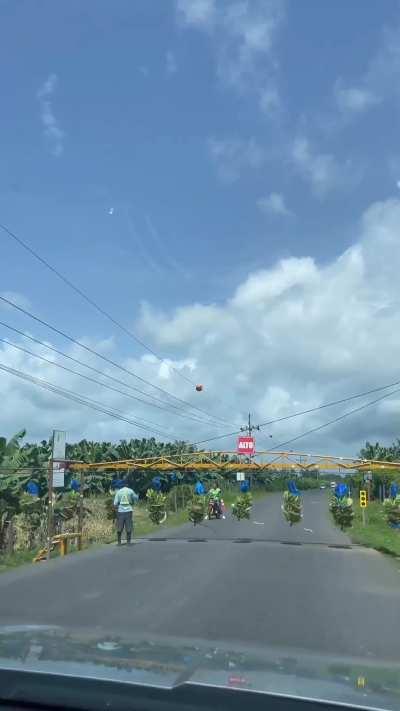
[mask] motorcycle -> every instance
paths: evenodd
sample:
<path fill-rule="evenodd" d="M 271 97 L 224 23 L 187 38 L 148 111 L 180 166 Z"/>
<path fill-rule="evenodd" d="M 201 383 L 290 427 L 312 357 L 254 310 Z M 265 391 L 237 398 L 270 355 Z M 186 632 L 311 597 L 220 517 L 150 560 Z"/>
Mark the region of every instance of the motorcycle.
<path fill-rule="evenodd" d="M 221 518 L 222 514 L 221 507 L 219 502 L 215 500 L 210 500 L 208 504 L 208 508 L 207 515 L 208 519 L 214 518 L 219 519 Z"/>

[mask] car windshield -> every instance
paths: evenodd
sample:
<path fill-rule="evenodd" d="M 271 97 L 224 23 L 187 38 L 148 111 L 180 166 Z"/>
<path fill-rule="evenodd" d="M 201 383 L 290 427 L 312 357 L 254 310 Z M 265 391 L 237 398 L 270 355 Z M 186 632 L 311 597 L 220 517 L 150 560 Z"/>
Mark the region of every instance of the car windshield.
<path fill-rule="evenodd" d="M 332 3 L 313 0 L 43 0 L 39 3 L 0 0 L 0 75 L 2 87 L 0 185 L 0 667 L 89 674 L 171 685 L 176 679 L 345 702 L 394 709 L 400 692 L 400 575 L 399 291 L 400 157 L 398 146 L 400 9 L 397 0 Z"/>

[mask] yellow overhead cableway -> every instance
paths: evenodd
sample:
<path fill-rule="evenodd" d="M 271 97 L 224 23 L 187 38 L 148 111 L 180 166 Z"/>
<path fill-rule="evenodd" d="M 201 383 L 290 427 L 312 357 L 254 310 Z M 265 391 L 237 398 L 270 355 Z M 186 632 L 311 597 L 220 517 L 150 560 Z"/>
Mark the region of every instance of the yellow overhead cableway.
<path fill-rule="evenodd" d="M 362 471 L 377 471 L 385 469 L 400 470 L 400 462 L 392 462 L 373 460 L 367 460 L 316 454 L 308 454 L 290 451 L 272 451 L 258 452 L 256 456 L 249 458 L 239 456 L 233 451 L 222 452 L 196 452 L 177 455 L 150 457 L 110 462 L 89 463 L 70 463 L 70 470 L 101 470 L 105 471 L 120 470 L 192 471 L 203 471 L 224 470 L 229 472 L 248 471 L 287 470 L 292 469 L 304 472 L 317 470 L 326 471 L 330 470 L 341 471 L 357 470 Z"/>

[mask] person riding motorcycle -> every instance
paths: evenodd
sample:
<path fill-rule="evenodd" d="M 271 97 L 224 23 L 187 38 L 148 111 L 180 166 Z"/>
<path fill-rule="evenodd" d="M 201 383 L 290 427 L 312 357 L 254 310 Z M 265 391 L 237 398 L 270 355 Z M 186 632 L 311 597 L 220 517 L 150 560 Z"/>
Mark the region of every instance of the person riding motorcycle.
<path fill-rule="evenodd" d="M 222 493 L 220 488 L 217 484 L 209 490 L 208 498 L 209 500 L 209 507 L 212 507 L 215 512 L 216 512 L 218 516 L 222 516 L 222 509 L 221 505 Z"/>

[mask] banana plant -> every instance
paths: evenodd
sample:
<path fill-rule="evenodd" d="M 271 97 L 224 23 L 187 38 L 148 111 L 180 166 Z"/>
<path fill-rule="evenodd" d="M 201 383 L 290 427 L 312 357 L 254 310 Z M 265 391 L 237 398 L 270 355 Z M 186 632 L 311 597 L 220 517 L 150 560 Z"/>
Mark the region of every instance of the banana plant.
<path fill-rule="evenodd" d="M 343 531 L 347 528 L 352 527 L 354 515 L 353 506 L 353 501 L 346 490 L 346 492 L 342 497 L 336 494 L 331 497 L 329 507 L 335 522 L 341 529 Z"/>
<path fill-rule="evenodd" d="M 166 520 L 167 515 L 166 508 L 166 496 L 160 492 L 153 489 L 148 489 L 146 495 L 148 503 L 148 513 L 150 520 L 154 523 L 158 525 L 162 523 Z"/>
<path fill-rule="evenodd" d="M 28 541 L 28 549 L 34 548 L 36 542 L 44 543 L 47 526 L 47 500 L 38 496 L 33 496 L 24 492 L 21 496 L 19 501 L 21 516 L 21 527 L 26 530 Z"/>
<path fill-rule="evenodd" d="M 396 497 L 384 500 L 384 508 L 386 516 L 387 521 L 390 526 L 394 528 L 400 527 L 400 495 L 396 495 Z"/>
<path fill-rule="evenodd" d="M 4 437 L 0 437 L 0 464 L 3 470 L 3 471 L 8 470 L 8 472 L 13 469 L 17 469 L 26 463 L 26 456 L 21 446 L 21 442 L 24 438 L 26 434 L 26 430 L 22 430 L 17 433 L 9 440 Z"/>
<path fill-rule="evenodd" d="M 188 508 L 188 517 L 191 522 L 195 525 L 200 524 L 204 520 L 206 513 L 207 507 L 207 503 L 206 496 L 202 495 L 194 496 L 190 502 Z"/>
<path fill-rule="evenodd" d="M 250 493 L 246 492 L 238 496 L 235 502 L 232 506 L 232 515 L 239 520 L 246 519 L 250 519 L 250 516 L 252 504 L 252 497 Z"/>
<path fill-rule="evenodd" d="M 299 494 L 295 494 L 289 491 L 285 491 L 283 495 L 282 508 L 283 515 L 290 525 L 291 527 L 295 524 L 300 522 L 303 514 L 302 509 L 302 499 Z"/>

